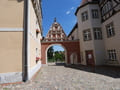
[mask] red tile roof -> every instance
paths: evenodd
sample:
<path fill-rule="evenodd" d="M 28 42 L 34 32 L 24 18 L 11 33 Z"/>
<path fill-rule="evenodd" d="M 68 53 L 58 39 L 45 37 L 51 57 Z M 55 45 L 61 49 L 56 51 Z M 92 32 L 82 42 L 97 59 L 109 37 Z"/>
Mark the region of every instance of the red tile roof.
<path fill-rule="evenodd" d="M 91 2 L 93 0 L 82 0 L 81 5 L 83 5 L 88 2 Z"/>

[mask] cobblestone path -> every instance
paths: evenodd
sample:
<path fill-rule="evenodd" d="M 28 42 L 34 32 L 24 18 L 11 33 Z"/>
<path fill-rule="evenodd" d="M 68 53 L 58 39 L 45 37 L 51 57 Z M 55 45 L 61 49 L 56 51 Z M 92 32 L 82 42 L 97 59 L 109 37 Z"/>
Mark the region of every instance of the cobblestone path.
<path fill-rule="evenodd" d="M 39 73 L 37 75 L 34 80 L 26 82 L 26 83 L 10 85 L 6 86 L 0 86 L 0 90 L 120 90 L 120 77 L 115 78 L 107 75 L 100 74 L 87 71 L 83 69 L 81 70 L 63 66 L 62 65 L 54 66 L 56 65 L 51 65 L 49 66 L 43 66 Z"/>

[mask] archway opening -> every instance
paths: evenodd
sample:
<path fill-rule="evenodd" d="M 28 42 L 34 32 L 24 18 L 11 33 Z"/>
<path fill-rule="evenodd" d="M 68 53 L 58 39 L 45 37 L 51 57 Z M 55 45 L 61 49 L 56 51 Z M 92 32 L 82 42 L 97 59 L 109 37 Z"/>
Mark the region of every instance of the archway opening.
<path fill-rule="evenodd" d="M 59 63 L 64 64 L 65 63 L 67 59 L 65 58 L 67 58 L 67 54 L 65 53 L 67 53 L 65 48 L 61 45 L 57 44 L 52 44 L 54 45 L 50 45 L 47 50 L 47 54 L 46 57 L 47 55 L 46 59 L 47 61 L 45 62 L 50 63 L 54 63 L 59 64 L 57 63 L 61 64 Z"/>

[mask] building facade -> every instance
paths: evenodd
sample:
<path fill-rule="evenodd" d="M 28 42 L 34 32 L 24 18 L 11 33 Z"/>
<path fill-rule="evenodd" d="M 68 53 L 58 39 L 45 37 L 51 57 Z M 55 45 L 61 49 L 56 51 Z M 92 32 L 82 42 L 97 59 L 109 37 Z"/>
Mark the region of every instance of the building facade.
<path fill-rule="evenodd" d="M 68 36 L 68 40 L 79 40 L 78 28 L 78 24 L 77 22 L 71 31 Z"/>
<path fill-rule="evenodd" d="M 103 33 L 104 40 L 105 50 L 105 59 L 107 64 L 116 65 L 120 65 L 120 41 L 119 43 L 120 37 L 120 19 L 119 21 L 120 15 L 120 0 L 103 0 L 98 4 L 100 5 L 101 15 L 102 18 L 101 18 Z"/>
<path fill-rule="evenodd" d="M 91 66 L 100 65 L 120 65 L 120 45 L 119 41 L 120 37 L 119 32 L 120 34 L 120 20 L 117 18 L 120 18 L 120 1 L 118 0 L 82 0 L 81 4 L 77 9 L 75 13 L 75 14 L 77 17 L 78 22 L 78 26 L 80 45 L 81 64 L 86 65 L 93 65 Z"/>
<path fill-rule="evenodd" d="M 5 83 L 11 83 L 25 81 L 31 79 L 34 74 L 40 69 L 41 65 L 40 56 L 41 58 L 41 44 L 40 40 L 42 37 L 42 33 L 41 22 L 42 18 L 41 7 L 41 0 L 0 0 L 0 9 L 1 13 L 0 18 L 0 41 L 2 42 L 0 45 L 0 84 Z"/>
<path fill-rule="evenodd" d="M 43 38 L 42 43 L 42 64 L 47 64 L 47 54 L 48 50 L 51 46 L 58 45 L 62 46 L 64 48 L 65 54 L 65 63 L 66 65 L 73 64 L 77 64 L 81 62 L 80 59 L 80 57 L 79 52 L 80 54 L 79 50 L 80 51 L 79 42 L 78 38 L 77 40 L 73 40 L 67 39 L 70 37 L 67 37 L 62 27 L 56 20 L 57 19 L 55 19 L 49 30 L 47 35 L 45 35 L 47 36 Z M 76 34 L 76 31 L 75 32 Z"/>

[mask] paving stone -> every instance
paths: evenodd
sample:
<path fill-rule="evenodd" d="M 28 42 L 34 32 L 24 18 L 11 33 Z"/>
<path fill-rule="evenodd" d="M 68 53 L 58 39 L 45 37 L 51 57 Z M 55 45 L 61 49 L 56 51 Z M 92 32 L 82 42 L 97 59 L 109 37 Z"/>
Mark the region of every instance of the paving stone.
<path fill-rule="evenodd" d="M 62 66 L 48 65 L 50 66 L 43 66 L 41 70 L 35 78 L 34 80 L 24 83 L 21 84 L 17 84 L 5 86 L 0 86 L 0 90 L 120 90 L 120 77 L 115 78 L 105 74 L 102 74 L 90 72 L 91 71 L 90 68 L 82 67 L 81 65 L 82 70 L 80 69 L 73 68 Z M 101 71 L 101 72 L 105 72 L 103 68 Z M 111 74 L 116 74 L 115 70 L 114 73 Z M 98 72 L 97 70 L 96 68 L 96 72 Z M 115 75 L 111 75 L 113 76 Z"/>

